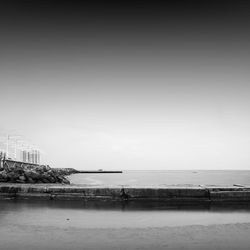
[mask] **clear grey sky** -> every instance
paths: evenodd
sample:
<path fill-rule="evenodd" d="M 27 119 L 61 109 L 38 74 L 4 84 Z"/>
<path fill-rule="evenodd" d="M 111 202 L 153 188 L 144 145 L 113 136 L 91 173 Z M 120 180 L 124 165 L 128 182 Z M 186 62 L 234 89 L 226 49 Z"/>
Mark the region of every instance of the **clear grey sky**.
<path fill-rule="evenodd" d="M 75 5 L 65 2 L 51 4 L 38 1 L 35 5 L 25 0 L 22 4 L 15 2 L 3 5 L 0 26 L 0 96 L 1 116 L 0 129 L 5 130 L 14 130 L 41 147 L 44 152 L 43 159 L 53 167 L 74 167 L 78 169 L 250 169 L 250 46 L 250 29 L 249 6 L 240 1 L 197 1 L 175 1 L 163 7 L 146 3 L 134 5 L 95 4 L 91 5 Z"/>

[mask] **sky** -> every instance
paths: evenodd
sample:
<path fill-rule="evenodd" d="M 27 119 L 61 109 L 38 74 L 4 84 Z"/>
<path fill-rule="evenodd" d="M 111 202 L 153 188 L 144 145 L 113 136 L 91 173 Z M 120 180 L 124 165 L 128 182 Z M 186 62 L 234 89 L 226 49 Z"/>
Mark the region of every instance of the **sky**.
<path fill-rule="evenodd" d="M 250 5 L 243 1 L 170 1 L 165 5 L 144 1 L 130 3 L 126 2 L 81 3 L 70 1 L 0 1 L 0 103 L 1 109 L 0 126 L 1 134 L 18 133 L 41 149 L 43 162 L 53 167 L 72 167 L 85 170 L 104 169 L 108 170 L 189 169 L 250 169 L 250 19 L 249 15 Z"/>

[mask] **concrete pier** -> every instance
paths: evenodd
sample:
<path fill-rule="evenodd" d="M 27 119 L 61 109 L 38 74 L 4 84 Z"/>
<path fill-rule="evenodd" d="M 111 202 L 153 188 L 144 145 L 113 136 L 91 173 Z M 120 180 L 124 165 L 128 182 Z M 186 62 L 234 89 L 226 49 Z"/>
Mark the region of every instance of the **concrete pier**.
<path fill-rule="evenodd" d="M 118 187 L 101 187 L 97 186 L 95 187 L 91 186 L 91 187 L 80 185 L 41 184 L 24 184 L 0 183 L 0 199 L 7 199 L 11 198 L 20 199 L 44 199 L 67 200 L 82 200 L 86 201 L 90 200 L 115 201 L 151 201 L 149 202 L 158 201 L 178 203 L 182 204 L 191 203 L 227 202 L 239 202 L 250 203 L 250 187 L 245 187 L 231 186 L 227 187 L 211 186 L 170 186 L 162 188 L 163 187 L 130 187 L 126 188 Z"/>
<path fill-rule="evenodd" d="M 104 173 L 102 174 L 109 173 L 107 174 L 115 173 L 113 174 L 118 173 L 124 173 L 121 171 L 112 171 L 98 170 L 96 171 L 91 170 L 87 171 L 77 171 L 77 173 L 82 173 L 87 174 L 85 173 L 92 174 L 99 174 Z"/>

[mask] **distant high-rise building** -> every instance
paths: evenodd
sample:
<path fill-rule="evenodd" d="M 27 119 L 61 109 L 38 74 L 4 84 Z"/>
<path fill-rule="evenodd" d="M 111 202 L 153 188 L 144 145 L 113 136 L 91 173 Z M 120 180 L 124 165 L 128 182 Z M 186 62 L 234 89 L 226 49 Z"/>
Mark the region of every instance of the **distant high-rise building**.
<path fill-rule="evenodd" d="M 37 164 L 40 164 L 40 151 L 37 151 Z"/>
<path fill-rule="evenodd" d="M 30 151 L 27 152 L 28 158 L 28 163 L 32 162 L 31 161 L 31 156 Z"/>
<path fill-rule="evenodd" d="M 34 151 L 32 151 L 34 150 L 30 151 L 31 163 L 34 163 Z"/>
<path fill-rule="evenodd" d="M 34 162 L 35 164 L 39 164 L 38 161 L 38 150 L 35 150 L 34 153 L 35 158 L 34 156 Z"/>
<path fill-rule="evenodd" d="M 23 158 L 23 151 L 21 149 L 20 154 L 20 161 L 24 161 Z"/>
<path fill-rule="evenodd" d="M 23 162 L 27 162 L 28 161 L 28 157 L 27 152 L 28 151 L 24 150 L 22 152 L 21 150 L 22 157 L 21 155 L 21 159 Z"/>

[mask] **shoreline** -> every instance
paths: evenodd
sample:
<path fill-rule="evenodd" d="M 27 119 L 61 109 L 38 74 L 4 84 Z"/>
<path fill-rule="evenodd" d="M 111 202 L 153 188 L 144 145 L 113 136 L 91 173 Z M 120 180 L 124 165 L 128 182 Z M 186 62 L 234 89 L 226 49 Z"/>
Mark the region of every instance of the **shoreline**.
<path fill-rule="evenodd" d="M 134 201 L 132 202 L 143 201 L 153 202 L 155 201 L 171 203 L 184 204 L 194 203 L 195 204 L 201 203 L 224 202 L 235 202 L 250 203 L 250 186 L 185 186 L 181 186 L 151 187 L 147 186 L 141 187 L 100 186 L 71 185 L 53 184 L 30 184 L 8 183 L 0 183 L 0 199 L 36 199 L 57 200 L 61 200 L 108 201 Z"/>

